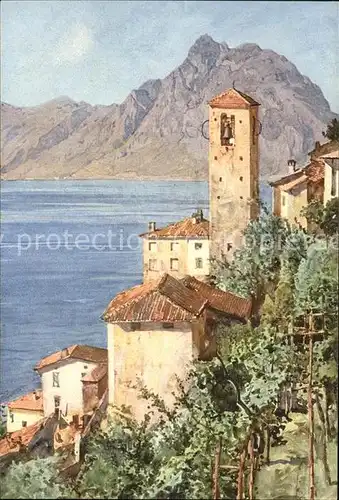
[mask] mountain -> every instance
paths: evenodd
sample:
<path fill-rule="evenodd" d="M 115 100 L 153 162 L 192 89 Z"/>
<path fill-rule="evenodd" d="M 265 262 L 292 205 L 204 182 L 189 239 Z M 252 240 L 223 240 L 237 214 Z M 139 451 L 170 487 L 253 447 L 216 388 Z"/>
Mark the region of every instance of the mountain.
<path fill-rule="evenodd" d="M 260 112 L 262 131 L 260 138 L 262 176 L 283 171 L 290 157 L 302 162 L 313 147 L 316 140 L 320 140 L 328 122 L 335 116 L 319 87 L 300 73 L 294 65 L 283 56 L 250 43 L 231 48 L 225 43 L 217 43 L 207 34 L 195 41 L 183 63 L 163 79 L 150 80 L 131 92 L 122 104 L 93 106 L 83 101 L 76 102 L 65 95 L 35 107 L 16 107 L 6 103 L 1 103 L 2 113 L 1 133 L 2 139 L 2 177 L 6 179 L 45 178 L 207 178 L 208 143 L 201 135 L 201 124 L 207 119 L 209 99 L 233 85 L 261 103 Z"/>

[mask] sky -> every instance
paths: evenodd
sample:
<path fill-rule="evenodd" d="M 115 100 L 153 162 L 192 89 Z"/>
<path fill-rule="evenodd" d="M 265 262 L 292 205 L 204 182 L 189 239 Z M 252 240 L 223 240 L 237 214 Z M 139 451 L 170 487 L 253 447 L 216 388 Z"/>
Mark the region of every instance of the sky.
<path fill-rule="evenodd" d="M 68 96 L 77 101 L 84 101 L 94 104 L 104 104 L 121 103 L 133 88 L 137 88 L 147 80 L 153 78 L 163 78 L 184 60 L 190 48 L 199 36 L 207 33 L 217 42 L 225 42 L 232 48 L 244 43 L 256 43 L 263 49 L 271 49 L 283 55 L 296 65 L 300 72 L 307 76 L 321 88 L 333 111 L 339 112 L 338 34 L 339 2 L 290 2 L 162 1 L 61 1 L 2 0 L 1 4 L 2 58 L 1 100 L 17 106 L 34 106 L 60 96 Z"/>

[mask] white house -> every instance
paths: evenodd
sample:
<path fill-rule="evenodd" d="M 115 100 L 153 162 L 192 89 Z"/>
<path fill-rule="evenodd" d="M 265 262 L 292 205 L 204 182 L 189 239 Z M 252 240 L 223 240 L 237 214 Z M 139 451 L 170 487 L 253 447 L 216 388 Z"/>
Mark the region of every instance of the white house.
<path fill-rule="evenodd" d="M 44 416 L 46 417 L 58 410 L 67 418 L 77 414 L 81 416 L 84 412 L 83 391 L 83 386 L 82 379 L 91 372 L 99 365 L 107 365 L 107 350 L 105 349 L 86 345 L 73 345 L 41 359 L 34 368 L 41 376 Z"/>

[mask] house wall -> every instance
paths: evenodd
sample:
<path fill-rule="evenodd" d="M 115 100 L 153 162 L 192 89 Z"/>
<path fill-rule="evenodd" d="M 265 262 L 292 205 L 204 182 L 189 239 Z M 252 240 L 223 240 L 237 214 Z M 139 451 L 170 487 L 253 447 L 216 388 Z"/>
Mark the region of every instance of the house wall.
<path fill-rule="evenodd" d="M 167 273 L 177 278 L 181 278 L 188 274 L 198 277 L 209 275 L 209 241 L 207 238 L 190 240 L 182 238 L 174 239 L 153 239 L 143 238 L 143 263 L 144 281 L 158 279 L 163 273 Z M 203 269 L 195 269 L 195 257 L 203 257 Z M 157 269 L 152 271 L 149 267 L 149 259 L 156 259 L 157 263 Z M 178 270 L 171 269 L 171 259 L 178 259 Z M 202 243 L 203 246 L 201 250 L 195 250 L 195 243 Z M 171 249 L 172 242 L 176 244 L 174 250 Z M 149 249 L 150 242 L 152 245 L 152 250 Z"/>
<path fill-rule="evenodd" d="M 307 186 L 306 182 L 299 186 L 295 189 L 289 191 L 285 191 L 281 190 L 280 199 L 280 216 L 288 221 L 295 226 L 295 217 L 303 227 L 307 227 L 307 222 L 305 218 L 300 216 L 301 209 L 309 204 L 308 203 Z M 278 210 L 275 210 L 274 214 L 278 215 Z"/>
<path fill-rule="evenodd" d="M 47 367 L 40 371 L 41 377 L 43 395 L 44 415 L 48 416 L 53 413 L 55 409 L 54 402 L 54 396 L 60 396 L 60 408 L 63 413 L 69 415 L 76 413 L 82 413 L 83 408 L 82 377 L 85 373 L 89 373 L 96 365 L 96 363 L 80 360 L 66 359 L 53 365 Z M 53 387 L 53 371 L 59 372 L 59 383 L 60 387 Z"/>
<path fill-rule="evenodd" d="M 109 404 L 119 406 L 123 405 L 131 407 L 132 414 L 140 421 L 147 411 L 148 401 L 138 398 L 140 393 L 138 389 L 132 387 L 138 380 L 150 390 L 162 397 L 168 405 L 172 404 L 174 399 L 171 393 L 177 389 L 176 376 L 184 379 L 191 362 L 198 354 L 198 350 L 193 341 L 192 330 L 189 323 L 181 323 L 175 324 L 173 329 L 164 329 L 161 323 L 142 323 L 139 331 L 132 331 L 130 324 L 108 324 L 109 395 Z"/>
<path fill-rule="evenodd" d="M 90 412 L 97 406 L 107 387 L 108 382 L 108 378 L 107 373 L 100 381 L 96 382 L 83 382 L 83 409 L 84 413 Z"/>
<path fill-rule="evenodd" d="M 327 202 L 333 198 L 339 196 L 339 161 L 337 158 L 332 164 L 325 162 L 325 167 L 324 190 L 324 204 L 326 205 Z M 332 195 L 332 168 L 336 170 L 336 173 L 335 191 Z"/>
<path fill-rule="evenodd" d="M 19 430 L 23 427 L 22 424 L 23 421 L 27 422 L 27 427 L 37 422 L 42 419 L 44 415 L 43 411 L 11 409 L 7 408 L 7 432 L 13 432 Z M 11 415 L 13 415 L 14 421 L 11 421 Z"/>
<path fill-rule="evenodd" d="M 258 205 L 255 200 L 259 195 L 258 133 L 253 135 L 253 127 L 256 123 L 256 131 L 258 126 L 258 108 L 244 109 L 222 109 L 209 107 L 209 176 L 211 257 L 219 258 L 223 251 L 227 259 L 231 259 L 235 249 L 242 245 L 242 233 L 250 220 L 256 218 L 259 212 Z M 235 146 L 227 148 L 221 145 L 220 136 L 220 119 L 222 113 L 235 116 Z M 229 250 L 229 245 L 233 246 Z"/>

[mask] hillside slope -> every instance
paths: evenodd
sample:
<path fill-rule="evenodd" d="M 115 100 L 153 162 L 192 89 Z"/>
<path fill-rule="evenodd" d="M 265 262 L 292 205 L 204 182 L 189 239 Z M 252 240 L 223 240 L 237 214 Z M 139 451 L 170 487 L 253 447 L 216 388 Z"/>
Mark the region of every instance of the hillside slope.
<path fill-rule="evenodd" d="M 93 106 L 84 102 L 78 103 L 67 97 L 61 97 L 35 107 L 20 108 L 2 102 L 2 175 L 3 179 L 44 178 L 181 178 L 203 179 L 207 177 L 207 142 L 201 135 L 200 128 L 208 113 L 207 101 L 213 96 L 232 86 L 249 94 L 262 104 L 260 110 L 262 133 L 260 138 L 261 154 L 261 175 L 265 176 L 283 170 L 288 158 L 293 157 L 304 162 L 307 152 L 313 148 L 315 140 L 320 140 L 327 123 L 335 116 L 319 87 L 299 72 L 295 66 L 284 57 L 270 50 L 263 50 L 256 44 L 246 44 L 233 48 L 216 42 L 205 34 L 194 43 L 183 63 L 162 80 L 149 80 L 138 89 L 132 91 L 121 105 Z"/>

